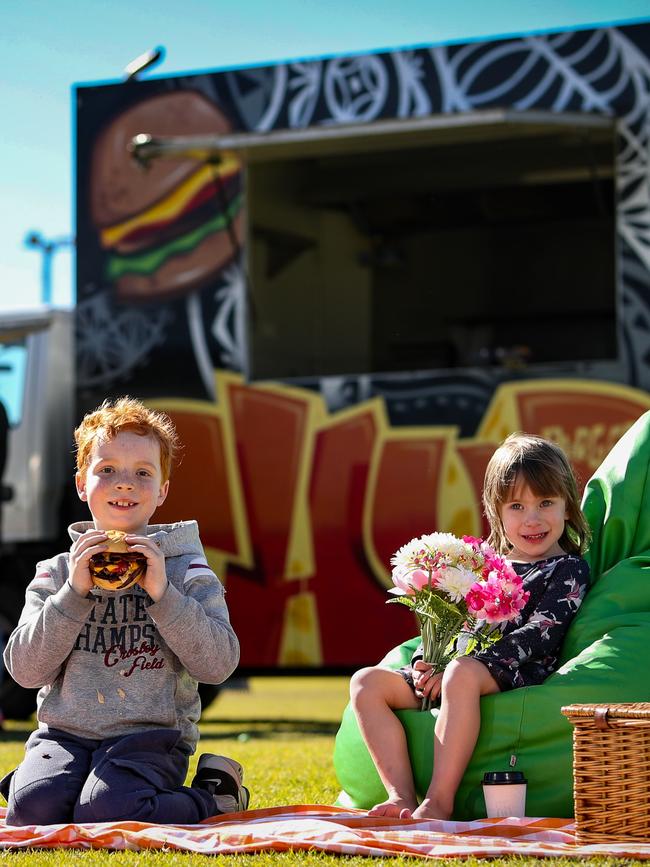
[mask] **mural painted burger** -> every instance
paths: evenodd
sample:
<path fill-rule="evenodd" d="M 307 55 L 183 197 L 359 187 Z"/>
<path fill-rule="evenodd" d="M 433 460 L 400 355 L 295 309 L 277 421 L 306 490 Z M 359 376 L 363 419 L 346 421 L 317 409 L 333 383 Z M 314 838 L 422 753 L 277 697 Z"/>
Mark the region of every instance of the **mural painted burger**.
<path fill-rule="evenodd" d="M 114 118 L 98 136 L 93 152 L 90 183 L 91 214 L 102 246 L 109 253 L 105 276 L 121 300 L 156 300 L 182 295 L 209 285 L 237 252 L 243 232 L 241 162 L 233 152 L 224 152 L 217 166 L 188 158 L 154 160 L 147 168 L 138 164 L 126 149 L 134 136 L 144 132 L 156 136 L 222 135 L 231 131 L 231 124 L 219 108 L 197 91 L 181 90 L 145 99 Z"/>
<path fill-rule="evenodd" d="M 113 591 L 127 589 L 134 585 L 146 573 L 147 561 L 143 554 L 130 551 L 125 541 L 126 533 L 116 530 L 109 530 L 105 532 L 108 537 L 108 549 L 104 552 L 94 555 L 90 559 L 89 568 L 94 584 L 101 589 Z"/>

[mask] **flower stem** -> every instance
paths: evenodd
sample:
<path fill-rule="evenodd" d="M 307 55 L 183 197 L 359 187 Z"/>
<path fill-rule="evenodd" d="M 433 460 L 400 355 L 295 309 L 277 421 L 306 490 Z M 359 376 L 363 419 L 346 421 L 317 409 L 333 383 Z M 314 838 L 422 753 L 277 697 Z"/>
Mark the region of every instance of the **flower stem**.
<path fill-rule="evenodd" d="M 451 617 L 448 621 L 438 620 L 423 615 L 420 620 L 423 654 L 423 661 L 430 664 L 434 673 L 442 672 L 454 654 L 449 648 L 452 641 L 458 633 L 460 624 L 457 619 Z M 422 699 L 421 709 L 427 711 L 431 709 L 432 703 L 430 697 L 426 696 Z"/>

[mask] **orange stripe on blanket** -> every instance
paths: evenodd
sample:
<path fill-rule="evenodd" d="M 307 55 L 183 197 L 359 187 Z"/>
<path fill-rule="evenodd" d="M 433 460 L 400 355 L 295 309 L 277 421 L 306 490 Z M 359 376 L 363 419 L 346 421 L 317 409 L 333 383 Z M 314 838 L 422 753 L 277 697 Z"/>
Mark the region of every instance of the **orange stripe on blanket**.
<path fill-rule="evenodd" d="M 36 848 L 137 849 L 172 849 L 207 854 L 231 854 L 266 851 L 315 850 L 344 854 L 374 856 L 412 855 L 423 858 L 443 858 L 490 857 L 519 854 L 538 857 L 585 856 L 604 855 L 621 858 L 650 859 L 650 843 L 577 846 L 574 841 L 573 824 L 570 820 L 549 818 L 485 819 L 469 822 L 406 820 L 368 817 L 363 811 L 318 805 L 300 805 L 269 808 L 214 817 L 198 825 L 156 825 L 138 822 L 115 822 L 23 827 L 10 827 L 5 824 L 6 809 L 0 808 L 0 849 Z"/>

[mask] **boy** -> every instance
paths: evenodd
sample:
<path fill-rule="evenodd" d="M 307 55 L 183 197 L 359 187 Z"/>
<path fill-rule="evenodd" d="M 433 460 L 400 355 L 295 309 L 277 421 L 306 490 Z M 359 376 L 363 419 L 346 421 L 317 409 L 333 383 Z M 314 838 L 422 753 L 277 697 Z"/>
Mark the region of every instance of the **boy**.
<path fill-rule="evenodd" d="M 87 502 L 94 521 L 74 524 L 68 530 L 73 541 L 70 550 L 39 564 L 27 590 L 24 610 L 4 652 L 5 665 L 16 681 L 26 687 L 40 687 L 37 716 L 39 727 L 28 739 L 22 764 L 0 782 L 0 790 L 8 802 L 7 824 L 14 825 L 126 820 L 190 824 L 215 814 L 245 809 L 249 803 L 239 763 L 221 756 L 202 755 L 192 787 L 183 787 L 189 760 L 197 745 L 200 710 L 197 682 L 220 683 L 230 675 L 239 661 L 239 644 L 230 624 L 222 586 L 207 564 L 194 521 L 148 526 L 149 518 L 165 500 L 178 439 L 170 419 L 125 396 L 86 415 L 75 432 L 77 451 L 76 489 L 81 500 Z M 94 586 L 89 569 L 90 558 L 108 549 L 107 530 L 123 531 L 129 549 L 146 557 L 146 573 L 126 591 L 105 591 Z"/>

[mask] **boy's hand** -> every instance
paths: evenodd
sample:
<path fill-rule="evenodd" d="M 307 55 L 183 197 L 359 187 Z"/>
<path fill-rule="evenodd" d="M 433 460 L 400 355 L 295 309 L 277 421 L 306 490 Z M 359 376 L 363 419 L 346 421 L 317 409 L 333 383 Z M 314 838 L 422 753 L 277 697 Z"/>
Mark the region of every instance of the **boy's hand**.
<path fill-rule="evenodd" d="M 151 598 L 155 602 L 159 601 L 165 592 L 168 584 L 165 567 L 165 558 L 157 543 L 148 537 L 129 534 L 125 537 L 125 541 L 131 551 L 143 554 L 147 560 L 147 567 L 145 575 L 138 582 Z"/>
<path fill-rule="evenodd" d="M 69 578 L 71 586 L 76 593 L 84 597 L 90 592 L 94 585 L 89 569 L 89 562 L 92 556 L 107 550 L 107 534 L 100 530 L 91 529 L 82 534 L 71 546 L 69 564 Z"/>
<path fill-rule="evenodd" d="M 413 680 L 415 689 L 415 693 L 418 698 L 428 698 L 431 702 L 435 702 L 440 695 L 443 672 L 434 673 L 431 664 L 418 659 L 413 666 Z"/>

